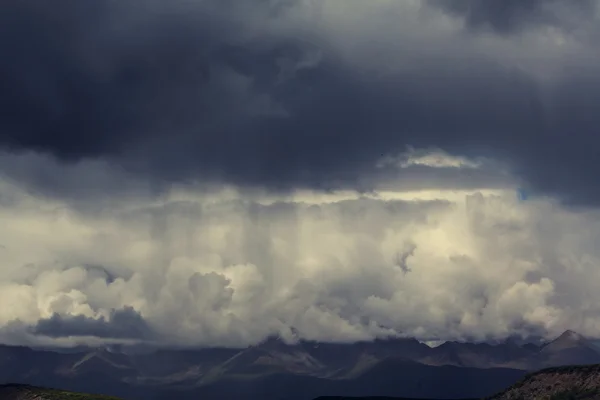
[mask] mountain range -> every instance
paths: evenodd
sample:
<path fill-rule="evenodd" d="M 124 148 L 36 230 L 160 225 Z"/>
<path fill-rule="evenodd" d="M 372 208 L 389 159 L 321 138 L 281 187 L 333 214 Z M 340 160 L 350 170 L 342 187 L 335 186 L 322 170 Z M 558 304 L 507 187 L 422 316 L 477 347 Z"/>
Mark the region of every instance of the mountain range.
<path fill-rule="evenodd" d="M 572 331 L 567 331 L 554 340 L 540 345 L 520 344 L 510 340 L 499 344 L 448 342 L 433 348 L 414 339 L 391 339 L 347 344 L 306 342 L 288 344 L 277 338 L 271 338 L 257 345 L 241 349 L 216 348 L 202 349 L 160 350 L 149 352 L 131 352 L 126 349 L 104 348 L 64 351 L 33 349 L 26 347 L 0 346 L 0 382 L 26 384 L 113 395 L 129 399 L 203 398 L 274 399 L 311 399 L 324 395 L 386 396 L 440 398 L 474 398 L 488 396 L 509 386 L 530 372 L 548 367 L 579 364 L 600 364 L 600 351 L 594 342 Z"/>

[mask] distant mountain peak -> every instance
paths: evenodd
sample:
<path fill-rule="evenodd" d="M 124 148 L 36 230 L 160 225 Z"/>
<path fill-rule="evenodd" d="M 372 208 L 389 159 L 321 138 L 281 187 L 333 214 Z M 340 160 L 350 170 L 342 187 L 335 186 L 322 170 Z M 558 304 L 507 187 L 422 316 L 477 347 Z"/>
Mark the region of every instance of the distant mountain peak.
<path fill-rule="evenodd" d="M 581 334 L 571 330 L 567 330 L 557 338 L 546 345 L 541 349 L 540 353 L 544 358 L 544 364 L 548 366 L 582 364 L 594 364 L 600 362 L 600 354 L 596 346 Z"/>
<path fill-rule="evenodd" d="M 569 329 L 565 331 L 561 336 L 564 336 L 570 338 L 570 339 L 579 340 L 583 339 L 583 336 L 580 334 L 572 330 Z"/>
<path fill-rule="evenodd" d="M 582 342 L 586 341 L 585 337 L 582 335 L 574 331 L 569 329 L 564 332 L 558 337 L 553 341 L 550 343 L 566 342 L 573 343 Z"/>

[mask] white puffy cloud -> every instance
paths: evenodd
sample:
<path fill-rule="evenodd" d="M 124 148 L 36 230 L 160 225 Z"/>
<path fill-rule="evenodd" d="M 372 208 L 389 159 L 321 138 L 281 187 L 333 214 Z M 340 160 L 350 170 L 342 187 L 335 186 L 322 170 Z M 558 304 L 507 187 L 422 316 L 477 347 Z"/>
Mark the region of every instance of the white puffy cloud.
<path fill-rule="evenodd" d="M 12 343 L 65 344 L 144 340 L 165 345 L 215 345 L 242 346 L 275 334 L 321 340 L 360 340 L 388 334 L 415 336 L 422 340 L 465 338 L 483 339 L 532 334 L 554 335 L 567 327 L 600 338 L 600 295 L 596 289 L 600 253 L 596 245 L 600 213 L 594 210 L 571 210 L 545 198 L 520 202 L 513 190 L 394 192 L 364 195 L 331 192 L 328 197 L 301 191 L 286 198 L 240 192 L 232 188 L 174 189 L 160 198 L 144 194 L 83 209 L 76 203 L 29 192 L 20 184 L 2 178 L 0 185 L 0 330 L 1 340 Z M 145 332 L 143 337 L 131 339 L 130 332 Z M 132 325 L 132 331 L 119 326 L 119 320 Z M 88 337 L 68 337 L 84 331 Z"/>
<path fill-rule="evenodd" d="M 470 160 L 468 157 L 454 156 L 440 149 L 436 149 L 418 150 L 410 146 L 407 151 L 396 157 L 387 156 L 381 159 L 377 166 L 381 168 L 390 165 L 396 166 L 400 168 L 408 168 L 412 166 L 421 166 L 435 168 L 480 168 L 483 162 L 479 160 Z"/>

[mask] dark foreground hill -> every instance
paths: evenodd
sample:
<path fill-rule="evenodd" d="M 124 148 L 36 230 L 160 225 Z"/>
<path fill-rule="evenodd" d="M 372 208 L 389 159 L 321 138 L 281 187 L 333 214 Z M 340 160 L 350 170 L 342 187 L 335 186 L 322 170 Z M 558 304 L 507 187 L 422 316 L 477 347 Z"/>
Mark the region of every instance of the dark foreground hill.
<path fill-rule="evenodd" d="M 119 400 L 118 398 L 114 397 L 99 395 L 80 393 L 54 389 L 29 386 L 29 385 L 8 384 L 6 385 L 0 385 L 0 399 L 5 400 Z"/>
<path fill-rule="evenodd" d="M 533 399 L 566 400 L 574 399 L 581 400 L 596 400 L 600 399 L 600 365 L 586 365 L 582 366 L 570 366 L 549 368 L 528 375 L 520 381 L 501 392 L 489 398 L 488 400 L 520 400 Z"/>

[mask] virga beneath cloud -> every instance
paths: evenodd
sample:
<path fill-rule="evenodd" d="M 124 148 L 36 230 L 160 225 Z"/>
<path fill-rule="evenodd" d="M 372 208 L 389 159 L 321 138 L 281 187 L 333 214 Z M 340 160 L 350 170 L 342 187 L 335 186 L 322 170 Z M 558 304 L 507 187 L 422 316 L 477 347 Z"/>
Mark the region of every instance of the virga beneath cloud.
<path fill-rule="evenodd" d="M 248 200 L 231 190 L 227 192 L 174 192 L 158 201 L 151 197 L 92 213 L 81 211 L 64 202 L 31 195 L 3 180 L 2 192 L 9 192 L 15 200 L 0 205 L 1 226 L 0 325 L 5 340 L 62 344 L 72 344 L 92 340 L 154 343 L 164 345 L 213 345 L 244 346 L 275 334 L 330 341 L 350 341 L 394 334 L 415 336 L 423 340 L 467 338 L 481 340 L 518 335 L 554 335 L 569 326 L 591 336 L 600 336 L 600 299 L 595 287 L 599 254 L 595 243 L 600 215 L 597 211 L 574 212 L 545 197 L 520 202 L 514 190 L 502 190 L 490 193 L 436 191 L 406 199 L 384 199 L 369 195 L 335 199 L 335 193 L 326 201 L 304 195 L 304 201 L 282 201 L 264 196 Z"/>

